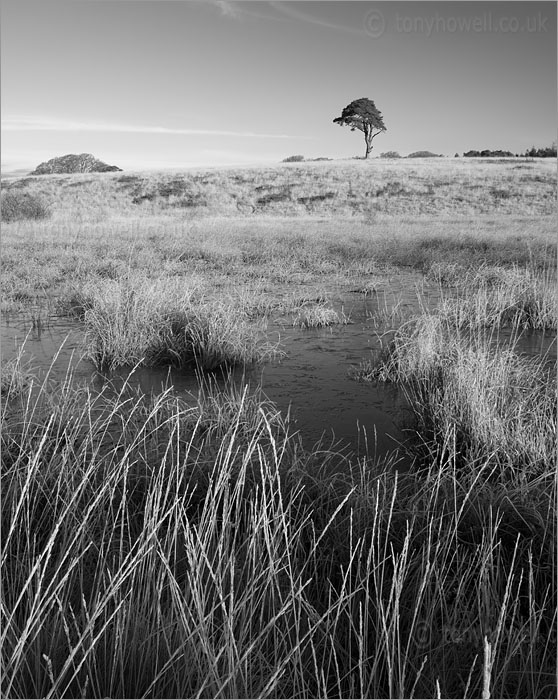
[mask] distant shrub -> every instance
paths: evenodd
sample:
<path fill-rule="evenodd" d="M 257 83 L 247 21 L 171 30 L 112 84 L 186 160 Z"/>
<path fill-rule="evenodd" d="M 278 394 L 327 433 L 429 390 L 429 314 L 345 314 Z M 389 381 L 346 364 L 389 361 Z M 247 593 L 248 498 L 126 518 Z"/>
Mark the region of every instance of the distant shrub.
<path fill-rule="evenodd" d="M 316 162 L 321 161 L 331 161 L 332 159 L 333 158 L 325 157 L 316 157 L 318 158 L 310 159 L 311 160 Z"/>
<path fill-rule="evenodd" d="M 411 153 L 406 157 L 410 158 L 417 158 L 438 157 L 443 157 L 439 154 L 436 154 L 432 152 L 428 151 L 419 151 Z"/>
<path fill-rule="evenodd" d="M 524 155 L 526 157 L 535 157 L 540 158 L 553 157 L 557 157 L 557 149 L 556 142 L 550 146 L 545 148 L 537 148 L 533 147 L 525 152 Z"/>
<path fill-rule="evenodd" d="M 386 158 L 390 159 L 397 158 L 401 158 L 400 154 L 398 152 L 394 151 L 389 151 L 380 154 L 380 158 Z"/>
<path fill-rule="evenodd" d="M 460 157 L 459 153 L 456 152 L 454 156 L 455 158 L 459 158 Z"/>
<path fill-rule="evenodd" d="M 19 220 L 38 220 L 43 219 L 49 216 L 49 211 L 48 206 L 41 197 L 25 192 L 10 190 L 1 194 L 1 219 L 5 222 L 11 222 Z"/>
<path fill-rule="evenodd" d="M 481 154 L 482 157 L 515 157 L 513 153 L 509 151 L 497 150 L 493 151 L 482 151 Z"/>
<path fill-rule="evenodd" d="M 514 157 L 514 154 L 509 151 L 497 150 L 492 150 L 486 149 L 481 151 L 475 150 L 471 150 L 464 153 L 464 157 Z"/>
<path fill-rule="evenodd" d="M 302 155 L 295 155 L 284 158 L 282 162 L 299 162 L 304 161 L 304 156 Z"/>

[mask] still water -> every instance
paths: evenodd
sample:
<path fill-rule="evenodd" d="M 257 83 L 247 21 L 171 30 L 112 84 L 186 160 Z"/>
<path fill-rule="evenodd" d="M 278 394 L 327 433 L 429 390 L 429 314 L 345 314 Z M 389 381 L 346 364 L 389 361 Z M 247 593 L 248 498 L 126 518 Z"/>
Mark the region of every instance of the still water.
<path fill-rule="evenodd" d="M 321 440 L 324 447 L 334 446 L 364 455 L 383 457 L 405 443 L 409 435 L 404 426 L 409 424 L 410 411 L 403 392 L 394 385 L 356 382 L 349 377 L 349 370 L 380 350 L 386 330 L 427 308 L 434 308 L 439 302 L 439 288 L 425 288 L 417 275 L 403 273 L 389 280 L 389 288 L 365 295 L 353 289 L 339 288 L 329 293 L 328 304 L 349 318 L 350 323 L 319 329 L 293 328 L 290 316 L 279 316 L 271 320 L 267 332 L 273 337 L 279 336 L 285 356 L 279 360 L 237 371 L 231 377 L 240 385 L 261 386 L 265 395 L 284 413 L 290 410 L 291 428 L 299 431 L 304 445 L 309 449 Z M 51 378 L 62 381 L 70 369 L 76 382 L 86 382 L 96 391 L 109 380 L 117 387 L 129 376 L 129 368 L 106 375 L 98 373 L 90 362 L 82 358 L 83 327 L 67 317 L 52 317 L 46 327 L 34 326 L 24 314 L 3 317 L 1 324 L 2 360 L 8 360 L 17 355 L 23 343 L 22 360 L 38 370 L 49 373 Z M 157 393 L 170 384 L 176 393 L 194 402 L 198 392 L 198 381 L 194 372 L 185 370 L 137 368 L 129 381 L 146 394 Z M 523 334 L 518 350 L 529 355 L 543 355 L 556 362 L 556 334 L 532 333 Z M 401 449 L 401 468 L 406 459 Z M 416 284 L 421 288 L 420 303 Z M 499 341 L 505 340 L 505 334 L 500 334 Z"/>

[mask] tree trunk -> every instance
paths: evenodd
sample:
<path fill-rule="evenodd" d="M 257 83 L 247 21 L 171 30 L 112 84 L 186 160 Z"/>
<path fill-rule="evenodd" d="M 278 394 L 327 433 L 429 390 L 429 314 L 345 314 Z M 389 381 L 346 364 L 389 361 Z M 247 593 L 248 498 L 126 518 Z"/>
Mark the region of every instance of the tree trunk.
<path fill-rule="evenodd" d="M 364 134 L 366 146 L 365 159 L 367 159 L 372 149 L 372 130 L 367 124 L 365 127 Z"/>

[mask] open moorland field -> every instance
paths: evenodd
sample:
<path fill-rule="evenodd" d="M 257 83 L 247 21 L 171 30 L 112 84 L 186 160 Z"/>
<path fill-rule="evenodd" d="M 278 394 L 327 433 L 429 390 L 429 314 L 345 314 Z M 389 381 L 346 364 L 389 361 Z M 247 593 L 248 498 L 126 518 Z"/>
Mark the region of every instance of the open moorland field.
<path fill-rule="evenodd" d="M 556 368 L 551 356 L 526 356 L 521 350 L 522 334 L 556 334 L 556 164 L 542 159 L 454 159 L 313 162 L 263 168 L 154 173 L 115 173 L 30 177 L 3 180 L 2 313 L 24 316 L 37 328 L 70 316 L 82 333 L 85 358 L 107 377 L 107 388 L 96 391 L 67 377 L 56 381 L 16 357 L 2 366 L 2 695 L 9 698 L 304 697 L 556 697 Z M 303 447 L 288 418 L 258 390 L 212 379 L 213 370 L 279 360 L 283 349 L 272 323 L 278 316 L 303 329 L 339 324 L 348 320 L 327 301 L 333 287 L 371 295 L 397 271 L 411 269 L 440 289 L 440 303 L 404 320 L 385 310 L 390 332 L 381 352 L 355 367 L 354 381 L 402 386 L 414 412 L 411 469 L 399 471 L 390 455 L 378 459 Z M 110 392 L 111 371 L 141 366 L 199 373 L 199 396 L 194 406 L 172 389 L 144 397 L 130 382 Z M 504 330 L 506 345 L 492 342 Z"/>

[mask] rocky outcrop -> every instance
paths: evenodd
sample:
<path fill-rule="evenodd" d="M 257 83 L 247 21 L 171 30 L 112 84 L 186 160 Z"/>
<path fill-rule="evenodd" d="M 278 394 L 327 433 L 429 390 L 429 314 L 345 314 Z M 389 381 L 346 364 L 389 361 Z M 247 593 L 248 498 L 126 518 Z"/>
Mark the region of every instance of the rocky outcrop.
<path fill-rule="evenodd" d="M 122 169 L 116 166 L 107 164 L 97 159 L 91 154 L 84 153 L 82 154 L 70 154 L 52 159 L 39 165 L 30 175 L 57 174 L 103 172 L 122 171 Z"/>

